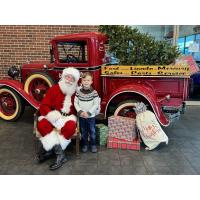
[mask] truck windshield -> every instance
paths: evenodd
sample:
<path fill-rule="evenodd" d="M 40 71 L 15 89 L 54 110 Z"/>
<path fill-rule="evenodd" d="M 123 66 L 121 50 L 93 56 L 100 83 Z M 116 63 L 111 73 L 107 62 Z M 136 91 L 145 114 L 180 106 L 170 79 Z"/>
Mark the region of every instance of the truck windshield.
<path fill-rule="evenodd" d="M 88 61 L 87 50 L 87 45 L 86 41 L 71 41 L 69 42 L 58 42 L 57 45 L 59 56 L 59 62 L 62 63 L 86 63 Z"/>

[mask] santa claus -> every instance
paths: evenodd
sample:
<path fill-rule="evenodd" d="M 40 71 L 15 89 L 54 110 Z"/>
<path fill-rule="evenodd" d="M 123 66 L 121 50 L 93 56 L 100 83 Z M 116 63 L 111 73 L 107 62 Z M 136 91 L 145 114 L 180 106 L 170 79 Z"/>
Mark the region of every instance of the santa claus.
<path fill-rule="evenodd" d="M 54 152 L 56 156 L 56 160 L 51 166 L 50 164 L 50 169 L 53 170 L 61 167 L 63 163 L 67 160 L 65 156 L 64 151 L 70 142 L 71 136 L 75 133 L 76 129 L 76 111 L 73 104 L 74 100 L 74 95 L 80 75 L 79 71 L 74 68 L 70 67 L 63 70 L 62 76 L 60 81 L 49 89 L 46 94 L 42 101 L 39 109 L 40 115 L 38 119 L 37 129 L 41 137 L 38 139 L 42 142 L 42 147 L 39 153 L 38 152 L 38 157 L 39 161 L 43 161 L 47 158 Z"/>

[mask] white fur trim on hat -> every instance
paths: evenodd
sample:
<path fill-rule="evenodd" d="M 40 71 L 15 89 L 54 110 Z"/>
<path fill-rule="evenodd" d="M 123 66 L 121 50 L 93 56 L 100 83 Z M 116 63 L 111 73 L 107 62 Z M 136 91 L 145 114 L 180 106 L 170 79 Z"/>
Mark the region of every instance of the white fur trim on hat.
<path fill-rule="evenodd" d="M 63 135 L 58 134 L 58 139 L 61 146 L 64 151 L 69 144 L 70 144 L 71 140 L 72 139 L 66 140 L 68 139 L 65 139 Z"/>
<path fill-rule="evenodd" d="M 42 144 L 44 149 L 47 151 L 51 150 L 54 146 L 60 143 L 58 139 L 58 135 L 56 131 L 54 130 L 52 131 L 48 134 L 46 136 L 39 138 Z"/>
<path fill-rule="evenodd" d="M 52 110 L 54 111 L 50 111 L 45 117 L 50 123 L 53 123 L 57 120 L 62 116 L 60 112 L 56 110 Z"/>
<path fill-rule="evenodd" d="M 75 80 L 77 83 L 80 77 L 80 73 L 77 69 L 72 67 L 67 67 L 69 68 L 65 68 L 62 73 L 62 78 L 63 78 L 68 74 L 72 75 L 75 79 Z"/>

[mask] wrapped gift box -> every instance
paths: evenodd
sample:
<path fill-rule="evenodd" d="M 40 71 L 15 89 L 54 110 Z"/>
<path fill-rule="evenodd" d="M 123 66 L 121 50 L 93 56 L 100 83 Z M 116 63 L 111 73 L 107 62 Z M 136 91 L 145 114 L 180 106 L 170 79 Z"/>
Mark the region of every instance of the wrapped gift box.
<path fill-rule="evenodd" d="M 106 145 L 108 136 L 108 127 L 103 124 L 96 124 L 96 129 L 97 143 L 98 145 L 102 146 Z"/>
<path fill-rule="evenodd" d="M 140 150 L 140 139 L 137 139 L 139 138 L 132 140 L 134 141 L 129 141 L 121 139 L 110 137 L 108 137 L 107 146 L 107 148 L 122 149 L 136 150 Z"/>
<path fill-rule="evenodd" d="M 128 140 L 128 141 L 132 141 L 137 137 L 136 132 L 136 126 L 135 119 L 126 117 L 116 116 L 112 116 L 108 118 L 108 122 L 109 136 L 111 137 Z"/>

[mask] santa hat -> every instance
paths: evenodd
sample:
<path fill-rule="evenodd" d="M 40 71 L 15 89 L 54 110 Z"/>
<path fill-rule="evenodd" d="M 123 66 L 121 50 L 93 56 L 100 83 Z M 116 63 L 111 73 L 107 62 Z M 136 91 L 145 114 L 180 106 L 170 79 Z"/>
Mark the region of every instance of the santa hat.
<path fill-rule="evenodd" d="M 72 75 L 75 79 L 75 80 L 77 83 L 80 77 L 80 73 L 77 69 L 72 67 L 67 67 L 69 68 L 64 69 L 62 73 L 62 79 L 64 79 L 67 74 L 70 75 Z"/>

